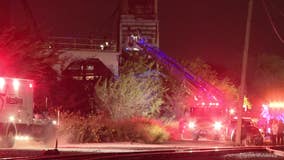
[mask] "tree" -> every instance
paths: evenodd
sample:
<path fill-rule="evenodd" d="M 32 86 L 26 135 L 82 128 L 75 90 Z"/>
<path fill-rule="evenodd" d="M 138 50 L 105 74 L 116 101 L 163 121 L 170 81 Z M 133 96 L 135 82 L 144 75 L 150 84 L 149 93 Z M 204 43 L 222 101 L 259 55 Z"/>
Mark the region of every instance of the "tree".
<path fill-rule="evenodd" d="M 214 85 L 218 82 L 218 78 L 220 77 L 216 76 L 219 74 L 214 70 L 213 70 L 211 66 L 201 59 L 200 58 L 196 58 L 196 59 L 190 61 L 186 61 L 184 60 L 181 62 L 186 69 L 191 72 L 198 77 L 199 77 L 213 85 Z"/>
<path fill-rule="evenodd" d="M 226 106 L 234 106 L 238 97 L 238 91 L 234 84 L 230 80 L 228 77 L 222 79 L 218 77 L 218 73 L 209 65 L 199 58 L 197 58 L 191 61 L 181 61 L 181 64 L 192 74 L 197 77 L 199 77 L 207 84 L 211 87 L 218 89 L 221 93 L 223 99 L 222 100 Z M 188 88 L 188 87 L 170 77 L 169 77 L 168 81 L 170 81 L 169 89 L 167 98 L 168 108 L 168 113 L 172 113 L 176 119 L 182 118 L 186 112 L 187 108 L 194 103 L 193 99 L 194 94 L 192 88 Z"/>
<path fill-rule="evenodd" d="M 284 58 L 280 56 L 273 54 L 259 54 L 256 59 L 255 67 L 253 70 L 252 74 L 251 81 L 249 81 L 249 89 L 251 97 L 253 97 L 256 102 L 257 102 L 268 100 L 272 100 L 267 98 L 279 98 L 277 96 L 284 91 Z M 270 97 L 273 96 L 275 97 Z"/>
<path fill-rule="evenodd" d="M 3 31 L 0 35 L 0 57 L 1 55 L 0 64 L 0 74 L 8 76 L 18 77 L 25 78 L 40 79 L 44 77 L 48 73 L 51 66 L 59 61 L 58 57 L 59 53 L 57 50 L 44 48 L 45 43 L 39 39 L 31 33 L 26 30 L 19 30 L 12 28 Z"/>
<path fill-rule="evenodd" d="M 192 61 L 188 62 L 183 62 L 183 63 L 187 69 L 191 71 L 194 74 L 202 79 L 208 83 L 213 87 L 221 91 L 222 97 L 224 98 L 223 100 L 225 101 L 226 105 L 234 105 L 238 99 L 239 95 L 238 94 L 238 90 L 235 85 L 231 82 L 229 78 L 227 77 L 222 78 L 218 77 L 218 73 L 208 64 L 204 61 L 199 58 L 197 58 Z"/>
<path fill-rule="evenodd" d="M 133 52 L 135 53 L 122 53 L 121 57 L 122 63 L 120 69 L 120 73 L 123 74 L 127 74 L 132 73 L 137 74 L 141 74 L 147 71 L 151 70 L 155 70 L 160 71 L 160 70 L 156 62 L 151 58 L 138 52 Z"/>
<path fill-rule="evenodd" d="M 100 106 L 106 109 L 107 111 L 113 119 L 119 119 L 130 118 L 136 116 L 150 117 L 154 117 L 158 115 L 160 110 L 160 107 L 163 102 L 163 94 L 165 89 L 162 84 L 159 72 L 155 70 L 151 70 L 152 64 L 147 64 L 145 57 L 140 57 L 140 63 L 133 62 L 129 61 L 123 66 L 122 71 L 123 71 L 118 79 L 114 80 L 108 80 L 102 81 L 95 86 L 96 94 L 98 97 Z M 125 69 L 129 68 L 130 70 Z"/>
<path fill-rule="evenodd" d="M 162 108 L 163 113 L 162 115 L 165 120 L 179 119 L 182 118 L 187 110 L 188 106 L 190 106 L 192 97 L 192 90 L 182 83 L 181 83 L 172 77 L 167 77 L 167 79 L 166 84 L 168 89 L 165 95 L 165 103 Z"/>
<path fill-rule="evenodd" d="M 56 80 L 57 73 L 52 69 L 53 65 L 59 61 L 58 55 L 61 53 L 56 50 L 45 47 L 45 43 L 32 33 L 27 30 L 20 30 L 15 28 L 11 28 L 3 31 L 0 35 L 0 75 L 5 76 L 23 78 L 33 79 L 35 82 L 36 91 L 35 97 L 36 103 L 40 104 L 44 104 L 44 96 L 50 96 L 54 87 Z"/>

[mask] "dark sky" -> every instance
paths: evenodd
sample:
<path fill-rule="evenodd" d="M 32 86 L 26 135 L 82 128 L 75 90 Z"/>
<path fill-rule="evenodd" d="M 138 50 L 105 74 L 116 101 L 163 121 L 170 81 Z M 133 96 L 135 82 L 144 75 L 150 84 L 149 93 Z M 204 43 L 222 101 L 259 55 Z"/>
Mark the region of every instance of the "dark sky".
<path fill-rule="evenodd" d="M 216 68 L 223 75 L 228 75 L 233 79 L 237 79 L 240 74 L 241 62 L 241 58 L 243 50 L 248 0 L 177 0 L 173 1 L 167 0 L 159 0 L 160 41 L 160 47 L 165 53 L 176 58 L 191 58 L 200 57 Z M 28 0 L 30 7 L 37 22 L 42 30 L 53 35 L 80 36 L 84 37 L 99 34 L 108 34 L 116 28 L 114 21 L 117 17 L 116 12 L 119 0 Z M 257 53 L 275 53 L 284 56 L 284 44 L 279 41 L 273 31 L 261 2 L 261 0 L 254 0 L 253 18 L 252 22 L 250 48 L 249 52 L 250 57 L 251 62 Z M 281 35 L 284 37 L 284 0 L 266 0 L 268 3 L 275 22 L 279 29 Z M 22 7 L 18 0 L 11 0 L 13 3 L 13 20 L 20 24 L 26 22 L 25 18 L 21 18 L 24 14 Z"/>
<path fill-rule="evenodd" d="M 206 60 L 218 70 L 226 75 L 232 76 L 233 79 L 239 79 L 244 42 L 245 29 L 247 14 L 247 10 L 248 0 L 203 0 L 197 1 L 180 1 L 180 3 L 171 3 L 168 1 L 161 1 L 160 6 L 160 10 L 161 48 L 167 52 L 180 57 L 194 57 L 199 56 Z M 284 44 L 279 41 L 276 37 L 269 22 L 262 5 L 261 0 L 254 0 L 253 16 L 251 30 L 251 36 L 249 53 L 251 62 L 257 53 L 274 53 L 284 55 Z M 278 0 L 270 0 L 270 2 L 276 5 L 284 12 L 284 1 Z M 275 16 L 278 24 L 282 24 L 281 32 L 284 38 L 284 16 L 280 17 Z M 274 15 L 280 14 L 276 12 L 273 12 Z M 172 31 L 175 27 L 176 31 Z"/>

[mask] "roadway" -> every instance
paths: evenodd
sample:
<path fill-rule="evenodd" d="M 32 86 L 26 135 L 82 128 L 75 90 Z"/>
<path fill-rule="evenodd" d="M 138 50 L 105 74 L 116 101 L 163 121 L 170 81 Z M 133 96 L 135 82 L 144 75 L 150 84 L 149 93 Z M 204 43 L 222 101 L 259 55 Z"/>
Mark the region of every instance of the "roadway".
<path fill-rule="evenodd" d="M 106 153 L 111 152 L 139 152 L 143 151 L 164 150 L 173 150 L 196 149 L 213 149 L 233 147 L 233 144 L 229 142 L 221 141 L 210 141 L 206 140 L 194 141 L 187 140 L 179 141 L 175 141 L 167 143 L 161 144 L 150 144 L 134 143 L 128 142 L 106 143 L 92 143 L 74 144 L 70 144 L 62 142 L 59 139 L 58 144 L 58 149 L 64 151 L 69 151 L 96 152 L 102 152 Z M 50 149 L 55 147 L 55 142 L 51 145 L 47 146 L 39 142 L 31 141 L 27 141 L 25 142 L 16 142 L 14 149 L 18 149 L 39 150 L 43 150 Z"/>
<path fill-rule="evenodd" d="M 76 144 L 64 144 L 59 141 L 58 149 L 61 154 L 57 155 L 53 147 L 48 147 L 40 143 L 31 141 L 27 142 L 16 142 L 14 149 L 0 149 L 0 158 L 16 159 L 15 156 L 19 159 L 81 159 L 85 158 L 90 159 L 160 159 L 195 159 L 199 160 L 212 159 L 224 159 L 224 156 L 233 156 L 237 153 L 246 153 L 245 155 L 251 154 L 253 156 L 260 154 L 262 157 L 264 155 L 276 160 L 284 158 L 277 156 L 266 151 L 267 146 L 261 146 L 257 147 L 253 146 L 239 147 L 227 142 L 200 140 L 202 141 L 179 141 L 163 144 L 147 144 L 123 142 L 117 143 L 98 143 Z M 52 158 L 49 156 L 55 156 Z"/>

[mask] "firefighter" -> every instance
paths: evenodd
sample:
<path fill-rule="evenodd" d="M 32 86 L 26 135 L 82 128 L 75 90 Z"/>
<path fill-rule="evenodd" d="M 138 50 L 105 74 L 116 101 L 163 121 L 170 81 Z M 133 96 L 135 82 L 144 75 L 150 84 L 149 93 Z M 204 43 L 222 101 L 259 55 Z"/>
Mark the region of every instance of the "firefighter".
<path fill-rule="evenodd" d="M 278 129 L 278 125 L 277 120 L 273 119 L 272 121 L 271 128 L 272 133 L 271 134 L 271 140 L 273 145 L 276 145 L 277 144 L 276 140 L 277 140 L 276 136 L 277 138 Z"/>
<path fill-rule="evenodd" d="M 277 140 L 278 144 L 283 145 L 284 143 L 283 139 L 284 137 L 283 138 L 284 134 L 283 131 L 284 133 L 284 125 L 282 121 L 280 120 L 279 119 L 278 125 Z"/>

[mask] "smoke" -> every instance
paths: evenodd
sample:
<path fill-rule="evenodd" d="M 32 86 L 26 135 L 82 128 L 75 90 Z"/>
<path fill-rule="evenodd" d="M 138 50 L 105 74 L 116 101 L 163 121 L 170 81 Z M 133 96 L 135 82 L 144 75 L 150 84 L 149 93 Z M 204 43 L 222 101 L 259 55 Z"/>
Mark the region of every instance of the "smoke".
<path fill-rule="evenodd" d="M 13 148 L 18 149 L 25 149 L 38 150 L 42 150 L 47 148 L 47 147 L 43 142 L 37 141 L 30 139 L 31 140 L 20 141 L 22 140 L 17 140 L 16 139 L 15 144 Z"/>
<path fill-rule="evenodd" d="M 16 149 L 26 149 L 37 150 L 41 150 L 50 149 L 62 146 L 67 144 L 68 136 L 62 136 L 55 138 L 51 139 L 47 142 L 32 140 L 34 139 L 24 140 L 16 140 L 13 148 Z M 56 145 L 57 142 L 57 147 Z"/>

